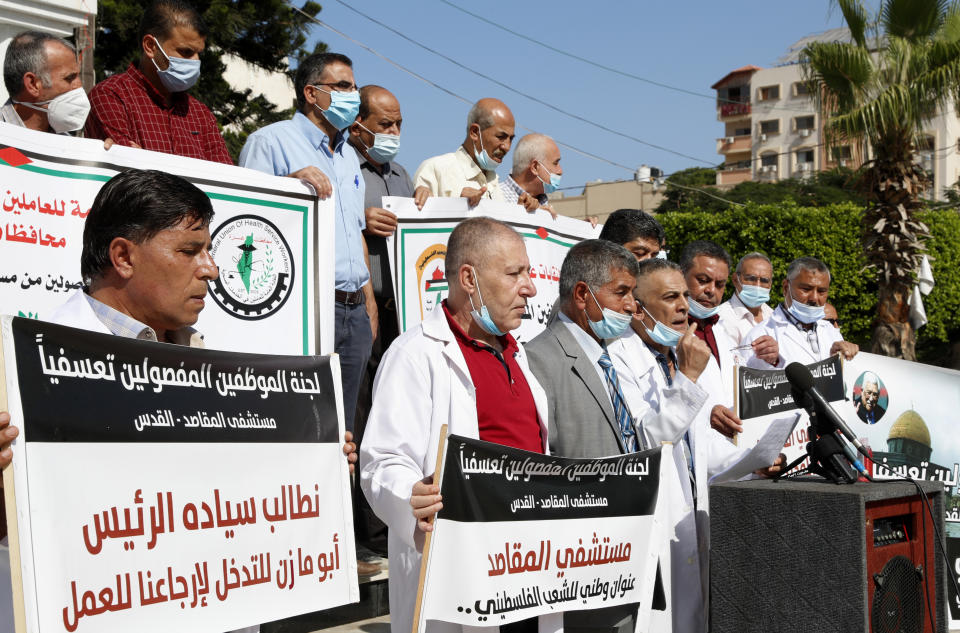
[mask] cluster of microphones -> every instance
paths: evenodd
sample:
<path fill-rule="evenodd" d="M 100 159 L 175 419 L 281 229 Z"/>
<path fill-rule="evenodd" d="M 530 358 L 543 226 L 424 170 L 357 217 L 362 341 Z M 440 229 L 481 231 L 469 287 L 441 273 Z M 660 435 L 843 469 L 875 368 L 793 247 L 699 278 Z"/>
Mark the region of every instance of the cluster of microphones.
<path fill-rule="evenodd" d="M 806 449 L 811 462 L 809 470 L 839 483 L 852 483 L 858 480 L 858 473 L 869 479 L 870 477 L 863 463 L 851 447 L 851 443 L 864 457 L 871 458 L 868 451 L 841 417 L 815 386 L 813 377 L 809 369 L 801 363 L 794 362 L 788 365 L 785 370 L 786 377 L 792 388 L 794 401 L 809 413 L 811 425 L 810 442 Z M 793 468 L 796 463 L 784 469 L 784 474 Z"/>

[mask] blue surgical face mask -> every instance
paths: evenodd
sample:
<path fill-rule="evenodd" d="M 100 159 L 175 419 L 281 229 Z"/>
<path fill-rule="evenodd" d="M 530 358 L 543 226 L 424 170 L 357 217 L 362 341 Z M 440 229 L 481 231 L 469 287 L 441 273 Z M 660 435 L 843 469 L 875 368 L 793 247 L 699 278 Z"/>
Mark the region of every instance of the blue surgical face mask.
<path fill-rule="evenodd" d="M 550 172 L 544 168 L 549 175 L 549 182 L 543 180 L 538 173 L 537 177 L 543 184 L 545 194 L 549 194 L 555 192 L 559 187 L 561 180 L 561 175 Z M 538 166 L 543 166 L 538 162 Z"/>
<path fill-rule="evenodd" d="M 709 309 L 691 298 L 688 299 L 689 307 L 689 313 L 696 318 L 701 319 L 709 318 L 715 315 L 719 309 L 719 305 Z"/>
<path fill-rule="evenodd" d="M 328 91 L 317 85 L 312 85 L 316 89 L 330 95 L 331 100 L 327 110 L 322 109 L 315 102 L 314 106 L 323 113 L 324 117 L 338 130 L 342 130 L 350 126 L 356 119 L 359 113 L 360 103 L 359 91 L 355 90 L 348 92 Z"/>
<path fill-rule="evenodd" d="M 481 150 L 478 154 L 474 146 L 474 157 L 477 164 L 482 170 L 489 171 L 496 171 L 498 163 L 492 159 L 483 147 L 482 136 L 478 133 L 480 137 L 480 146 Z"/>
<path fill-rule="evenodd" d="M 158 40 L 154 38 L 159 50 L 168 61 L 168 66 L 167 70 L 161 70 L 154 59 L 152 61 L 157 69 L 160 81 L 169 92 L 174 93 L 183 92 L 190 89 L 197 81 L 200 75 L 201 63 L 200 59 L 186 59 L 175 57 L 170 57 L 163 49 Z"/>
<path fill-rule="evenodd" d="M 792 288 L 788 285 L 791 301 L 786 310 L 795 318 L 802 323 L 807 324 L 812 324 L 824 318 L 825 312 L 823 306 L 812 306 L 802 303 L 792 295 Z"/>
<path fill-rule="evenodd" d="M 497 336 L 503 336 L 507 333 L 500 330 L 490 316 L 486 305 L 483 303 L 482 294 L 479 287 L 479 280 L 475 268 L 471 267 L 476 285 L 481 308 L 477 310 L 473 302 L 472 295 L 468 295 L 472 309 L 470 314 L 479 327 L 488 333 Z"/>
<path fill-rule="evenodd" d="M 770 295 L 770 290 L 759 285 L 742 285 L 741 290 L 737 293 L 742 303 L 749 308 L 756 308 L 769 301 Z"/>
<path fill-rule="evenodd" d="M 591 321 L 587 315 L 588 322 L 591 329 L 598 338 L 603 339 L 609 339 L 616 338 L 622 335 L 630 325 L 632 318 L 632 314 L 624 314 L 611 309 L 601 307 L 592 290 L 588 285 L 588 290 L 603 315 L 601 321 Z"/>
<path fill-rule="evenodd" d="M 644 327 L 647 333 L 655 343 L 671 348 L 675 348 L 682 337 L 683 333 L 667 326 L 656 319 L 645 308 L 641 306 L 644 311 L 653 320 L 655 324 L 653 329 Z"/>
<path fill-rule="evenodd" d="M 368 147 L 364 144 L 366 150 L 371 159 L 381 164 L 387 163 L 393 159 L 399 151 L 400 143 L 400 136 L 382 133 L 374 133 L 360 123 L 357 123 L 361 128 L 374 135 L 374 142 L 372 146 Z"/>

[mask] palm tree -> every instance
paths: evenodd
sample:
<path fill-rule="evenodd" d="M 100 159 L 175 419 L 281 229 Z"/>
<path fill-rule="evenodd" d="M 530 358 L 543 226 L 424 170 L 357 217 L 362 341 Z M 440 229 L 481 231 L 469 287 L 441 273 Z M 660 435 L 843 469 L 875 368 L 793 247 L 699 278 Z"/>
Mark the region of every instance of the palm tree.
<path fill-rule="evenodd" d="M 925 171 L 915 161 L 916 142 L 924 124 L 951 103 L 960 104 L 960 4 L 943 0 L 882 0 L 877 16 L 870 16 L 860 0 L 837 0 L 853 41 L 811 43 L 803 50 L 803 73 L 823 118 L 826 140 L 831 146 L 843 143 L 871 146 L 873 158 L 864 164 L 856 182 L 871 205 L 863 213 L 862 243 L 868 266 L 876 274 L 879 291 L 871 352 L 915 360 L 915 334 L 909 322 L 908 301 L 929 229 L 916 217 L 922 205 L 919 197 L 928 181 Z"/>

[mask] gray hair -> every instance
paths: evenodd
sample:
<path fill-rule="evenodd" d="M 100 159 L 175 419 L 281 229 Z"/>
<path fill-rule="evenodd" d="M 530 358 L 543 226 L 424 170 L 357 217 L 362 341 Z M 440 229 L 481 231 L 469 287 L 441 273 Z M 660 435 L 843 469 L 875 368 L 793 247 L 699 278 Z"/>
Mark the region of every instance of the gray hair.
<path fill-rule="evenodd" d="M 879 377 L 873 372 L 868 371 L 864 373 L 861 385 L 865 385 L 869 383 L 876 385 L 879 389 L 880 382 Z"/>
<path fill-rule="evenodd" d="M 768 256 L 760 252 L 751 252 L 741 257 L 737 264 L 734 273 L 740 273 L 742 269 L 743 264 L 747 261 L 753 259 L 760 259 L 764 261 L 772 267 L 772 263 Z"/>
<path fill-rule="evenodd" d="M 832 280 L 830 271 L 826 264 L 817 258 L 805 256 L 795 259 L 789 264 L 786 275 L 786 280 L 791 281 L 802 271 L 814 273 L 826 273 L 828 278 L 828 283 Z"/>
<path fill-rule="evenodd" d="M 636 276 L 639 268 L 635 256 L 622 246 L 605 240 L 589 239 L 574 245 L 568 252 L 562 264 L 559 283 L 559 297 L 561 301 L 569 300 L 577 283 L 583 280 L 593 291 L 610 282 L 614 271 L 625 270 L 632 276 Z"/>
<path fill-rule="evenodd" d="M 477 216 L 463 220 L 454 228 L 448 240 L 445 258 L 445 268 L 448 281 L 457 273 L 462 265 L 467 264 L 475 266 L 479 266 L 483 263 L 485 255 L 489 252 L 491 243 L 494 238 L 505 235 L 515 237 L 518 241 L 523 239 L 517 231 L 505 223 L 488 217 Z"/>
<path fill-rule="evenodd" d="M 654 273 L 666 270 L 675 271 L 683 275 L 680 265 L 669 260 L 656 258 L 651 258 L 638 262 L 638 270 L 636 277 L 638 281 L 638 285 L 634 292 L 634 297 L 643 305 L 642 299 L 637 296 L 637 290 L 640 286 L 639 281 Z"/>
<path fill-rule="evenodd" d="M 516 175 L 527 169 L 534 160 L 544 161 L 544 157 L 549 146 L 554 141 L 548 136 L 537 133 L 532 133 L 524 136 L 517 142 L 513 157 L 512 174 Z"/>
<path fill-rule="evenodd" d="M 494 125 L 495 119 L 492 111 L 483 105 L 481 100 L 474 104 L 470 110 L 467 117 L 467 128 L 475 124 L 479 125 L 481 131 L 486 129 Z"/>
<path fill-rule="evenodd" d="M 45 45 L 49 42 L 57 42 L 75 54 L 75 48 L 64 40 L 51 34 L 37 31 L 25 31 L 14 36 L 7 49 L 4 61 L 4 85 L 11 98 L 15 98 L 23 89 L 23 76 L 28 72 L 37 75 L 44 87 L 50 87 L 51 81 Z"/>

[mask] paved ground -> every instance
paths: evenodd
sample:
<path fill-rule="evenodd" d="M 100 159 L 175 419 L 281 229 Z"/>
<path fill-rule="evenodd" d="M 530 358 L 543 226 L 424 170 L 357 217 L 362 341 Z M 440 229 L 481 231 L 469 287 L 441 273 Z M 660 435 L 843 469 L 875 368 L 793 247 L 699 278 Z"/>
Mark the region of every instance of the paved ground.
<path fill-rule="evenodd" d="M 320 629 L 316 633 L 390 633 L 390 622 L 389 615 L 376 618 L 365 620 L 325 629 Z"/>

